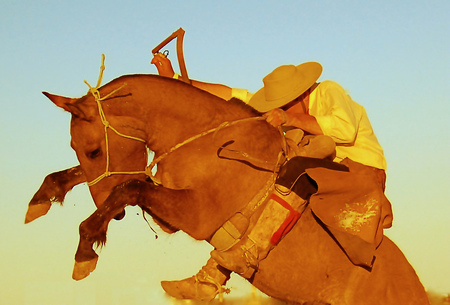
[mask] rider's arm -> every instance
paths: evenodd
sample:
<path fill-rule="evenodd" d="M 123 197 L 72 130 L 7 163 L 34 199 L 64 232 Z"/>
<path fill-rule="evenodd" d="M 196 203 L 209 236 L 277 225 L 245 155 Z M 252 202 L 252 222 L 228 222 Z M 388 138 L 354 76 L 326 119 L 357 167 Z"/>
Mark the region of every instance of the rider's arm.
<path fill-rule="evenodd" d="M 294 111 L 285 111 L 279 108 L 277 108 L 267 112 L 263 115 L 266 119 L 268 123 L 275 127 L 282 126 L 286 126 L 295 127 L 303 130 L 311 134 L 316 135 L 322 135 L 323 132 L 317 121 L 315 117 L 308 114 L 302 113 L 297 113 Z"/>
<path fill-rule="evenodd" d="M 209 83 L 193 80 L 191 80 L 191 84 L 196 87 L 206 91 L 210 93 L 220 97 L 223 99 L 227 100 L 231 99 L 232 95 L 232 88 L 229 87 L 225 85 L 219 84 Z"/>
<path fill-rule="evenodd" d="M 344 89 L 338 83 L 331 81 L 324 81 L 316 88 L 315 97 L 315 113 L 314 115 L 324 134 L 331 137 L 336 143 L 346 145 L 353 145 L 359 130 L 364 130 L 371 131 L 370 122 L 366 128 L 361 119 L 364 111 L 362 106 L 354 102 Z"/>
<path fill-rule="evenodd" d="M 294 127 L 299 128 L 313 135 L 321 135 L 324 133 L 323 132 L 315 117 L 308 114 L 293 114 L 291 113 L 287 115 L 287 120 L 285 124 L 286 126 L 290 126 Z"/>
<path fill-rule="evenodd" d="M 191 84 L 196 87 L 211 93 L 224 99 L 229 100 L 233 95 L 233 89 L 225 85 L 219 84 L 208 83 L 194 80 L 191 80 Z M 170 61 L 167 57 L 157 52 L 154 56 L 151 63 L 155 65 L 158 71 L 159 75 L 167 77 L 173 77 L 178 78 L 176 73 L 174 71 Z"/>

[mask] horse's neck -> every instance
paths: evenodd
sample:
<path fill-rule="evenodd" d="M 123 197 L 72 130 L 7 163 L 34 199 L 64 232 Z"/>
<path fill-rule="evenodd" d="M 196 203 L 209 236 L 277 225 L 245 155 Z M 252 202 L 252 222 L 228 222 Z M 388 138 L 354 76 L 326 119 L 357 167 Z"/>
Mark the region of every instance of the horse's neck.
<path fill-rule="evenodd" d="M 147 107 L 153 110 L 146 112 L 146 123 L 148 121 L 149 147 L 156 152 L 164 151 L 188 139 L 196 136 L 208 130 L 219 127 L 223 122 L 236 120 L 245 117 L 249 117 L 253 114 L 248 110 L 233 103 L 230 103 L 199 89 L 181 84 L 178 86 L 172 82 L 168 84 L 173 86 L 173 90 L 163 90 L 160 96 L 152 101 L 158 101 Z M 149 103 L 153 102 L 149 99 L 145 100 Z"/>
<path fill-rule="evenodd" d="M 124 88 L 118 90 L 109 101 L 104 101 L 108 114 L 116 117 L 120 122 L 126 117 L 133 122 L 126 125 L 135 127 L 145 133 L 148 147 L 158 155 L 178 144 L 207 130 L 217 127 L 225 121 L 231 121 L 255 115 L 250 110 L 237 103 L 225 101 L 216 96 L 182 82 L 153 75 L 129 75 L 118 78 L 105 86 L 103 95 L 110 93 L 112 89 Z"/>

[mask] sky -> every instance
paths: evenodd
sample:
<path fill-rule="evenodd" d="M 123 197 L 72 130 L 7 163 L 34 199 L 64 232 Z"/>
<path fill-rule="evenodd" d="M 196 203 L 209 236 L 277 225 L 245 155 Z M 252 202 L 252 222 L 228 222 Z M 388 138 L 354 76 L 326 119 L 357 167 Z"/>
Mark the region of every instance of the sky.
<path fill-rule="evenodd" d="M 384 232 L 399 246 L 415 269 L 426 289 L 445 294 L 450 293 L 450 195 L 449 128 L 450 38 L 450 2 L 446 0 L 362 1 L 111 1 L 44 1 L 0 0 L 0 103 L 0 156 L 1 160 L 0 195 L 0 304 L 97 304 L 152 304 L 156 299 L 161 304 L 181 304 L 165 296 L 159 285 L 160 280 L 181 279 L 195 274 L 206 260 L 212 247 L 204 242 L 194 241 L 182 232 L 169 236 L 154 225 L 159 238 L 150 230 L 139 209 L 128 207 L 126 219 L 110 223 L 107 246 L 102 249 L 96 271 L 80 283 L 70 279 L 78 240 L 78 225 L 94 211 L 95 207 L 85 184 L 76 187 L 67 196 L 64 206 L 54 206 L 47 215 L 27 225 L 23 223 L 28 203 L 46 175 L 78 164 L 70 143 L 69 127 L 70 115 L 55 107 L 41 92 L 77 97 L 84 95 L 88 89 L 83 80 L 96 83 L 102 54 L 106 55 L 104 83 L 124 74 L 147 73 L 156 74 L 156 68 L 150 64 L 152 48 L 181 26 L 185 31 L 184 54 L 190 78 L 257 91 L 262 85 L 262 78 L 279 65 L 318 61 L 325 67 L 321 79 L 338 81 L 354 99 L 365 107 L 388 162 L 386 193 L 393 206 L 394 225 Z M 244 298 L 253 292 L 251 286 L 234 275 L 230 283 L 233 292 L 227 298 Z M 176 69 L 175 42 L 167 47 Z"/>

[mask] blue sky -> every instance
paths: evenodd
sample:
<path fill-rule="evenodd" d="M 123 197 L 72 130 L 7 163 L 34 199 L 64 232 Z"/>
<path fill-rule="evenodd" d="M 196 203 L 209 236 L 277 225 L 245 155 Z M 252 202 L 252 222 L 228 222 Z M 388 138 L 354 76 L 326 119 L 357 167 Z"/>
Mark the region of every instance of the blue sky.
<path fill-rule="evenodd" d="M 262 86 L 261 78 L 281 64 L 297 64 L 313 60 L 322 63 L 324 71 L 320 79 L 335 80 L 348 90 L 354 100 L 365 106 L 388 161 L 387 194 L 394 207 L 394 226 L 386 232 L 400 247 L 415 268 L 426 288 L 444 293 L 450 292 L 450 214 L 448 185 L 450 180 L 448 116 L 450 112 L 448 92 L 450 64 L 449 21 L 450 2 L 444 1 L 129 1 L 1 1 L 0 36 L 1 46 L 0 69 L 0 133 L 2 173 L 0 187 L 1 270 L 15 280 L 0 278 L 0 294 L 20 304 L 60 304 L 65 297 L 52 288 L 56 286 L 67 294 L 77 295 L 70 304 L 100 304 L 97 289 L 120 286 L 119 273 L 128 280 L 128 290 L 99 296 L 113 298 L 110 305 L 134 293 L 135 299 L 148 288 L 154 295 L 161 293 L 158 282 L 163 279 L 188 277 L 200 268 L 210 249 L 208 245 L 191 241 L 182 234 L 163 236 L 156 241 L 140 216 L 130 212 L 124 221 L 111 224 L 108 245 L 102 252 L 97 270 L 83 282 L 73 282 L 70 278 L 78 237 L 78 224 L 92 213 L 94 207 L 85 185 L 79 186 L 67 196 L 66 207 L 54 207 L 48 215 L 27 226 L 22 224 L 27 204 L 47 174 L 78 164 L 70 147 L 69 124 L 70 116 L 58 109 L 42 95 L 42 91 L 76 97 L 85 94 L 88 89 L 83 80 L 96 83 L 102 52 L 107 56 L 104 83 L 123 74 L 156 73 L 156 69 L 149 63 L 152 48 L 181 26 L 185 29 L 184 52 L 190 78 L 256 90 Z M 175 50 L 173 42 L 168 48 L 175 65 Z M 181 249 L 186 253 L 182 256 L 174 254 Z"/>

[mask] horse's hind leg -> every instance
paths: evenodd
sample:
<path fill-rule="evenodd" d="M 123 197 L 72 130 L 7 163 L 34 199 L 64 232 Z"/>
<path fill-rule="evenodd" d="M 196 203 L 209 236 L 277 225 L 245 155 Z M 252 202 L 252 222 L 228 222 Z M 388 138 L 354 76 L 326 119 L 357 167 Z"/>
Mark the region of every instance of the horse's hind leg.
<path fill-rule="evenodd" d="M 86 181 L 86 178 L 80 166 L 76 166 L 68 169 L 50 174 L 46 176 L 41 186 L 30 201 L 25 219 L 25 223 L 28 223 L 47 213 L 50 208 L 52 203 L 56 202 L 63 203 L 66 194 L 75 186 Z"/>

